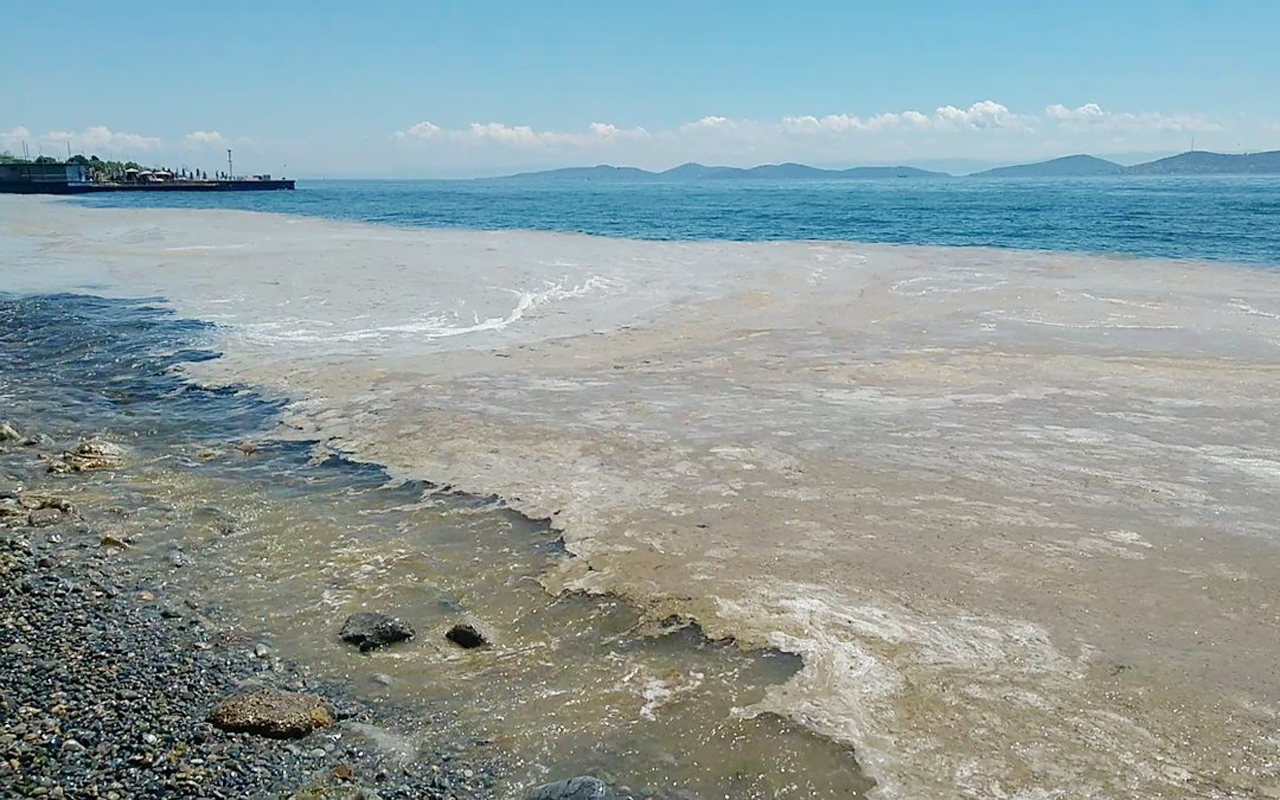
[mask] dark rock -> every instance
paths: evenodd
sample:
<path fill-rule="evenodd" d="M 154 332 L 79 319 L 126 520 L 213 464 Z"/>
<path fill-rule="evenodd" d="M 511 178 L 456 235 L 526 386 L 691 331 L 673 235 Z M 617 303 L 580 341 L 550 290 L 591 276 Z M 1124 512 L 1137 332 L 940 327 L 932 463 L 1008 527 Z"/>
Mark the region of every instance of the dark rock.
<path fill-rule="evenodd" d="M 99 439 L 91 439 L 81 443 L 72 451 L 64 453 L 60 462 L 53 462 L 48 469 L 52 472 L 62 472 L 71 471 L 78 472 L 119 466 L 123 461 L 125 450 L 118 445 Z"/>
<path fill-rule="evenodd" d="M 604 782 L 593 777 L 582 776 L 549 783 L 536 788 L 528 795 L 528 800 L 617 800 L 621 796 Z"/>
<path fill-rule="evenodd" d="M 249 694 L 234 696 L 221 701 L 209 714 L 208 721 L 222 730 L 248 733 L 273 738 L 300 738 L 317 729 L 334 725 L 334 717 L 324 702 L 315 695 L 271 689 L 262 689 Z"/>
<path fill-rule="evenodd" d="M 491 643 L 491 638 L 480 624 L 471 621 L 457 623 L 445 634 L 448 640 L 465 649 L 471 649 L 486 646 Z"/>
<path fill-rule="evenodd" d="M 58 524 L 64 520 L 65 516 L 64 512 L 56 508 L 39 508 L 29 512 L 27 519 L 28 525 L 32 527 L 45 527 Z"/>
<path fill-rule="evenodd" d="M 409 639 L 414 636 L 414 630 L 406 621 L 377 612 L 358 612 L 348 617 L 339 633 L 342 640 L 358 646 L 363 653 L 375 648 Z"/>

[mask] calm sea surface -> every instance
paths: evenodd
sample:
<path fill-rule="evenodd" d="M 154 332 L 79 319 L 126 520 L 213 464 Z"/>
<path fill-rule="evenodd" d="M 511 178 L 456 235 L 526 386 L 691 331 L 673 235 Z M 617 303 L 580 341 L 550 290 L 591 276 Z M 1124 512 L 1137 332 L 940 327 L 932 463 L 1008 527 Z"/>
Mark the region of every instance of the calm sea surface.
<path fill-rule="evenodd" d="M 568 231 L 639 239 L 838 240 L 929 245 L 982 246 L 1121 254 L 1280 266 L 1280 176 L 1231 177 L 1123 177 L 1041 180 L 897 180 L 842 182 L 571 183 L 562 181 L 301 181 L 296 192 L 160 195 L 102 195 L 78 201 L 93 205 L 125 207 L 156 205 L 196 208 L 231 208 L 407 226 Z"/>

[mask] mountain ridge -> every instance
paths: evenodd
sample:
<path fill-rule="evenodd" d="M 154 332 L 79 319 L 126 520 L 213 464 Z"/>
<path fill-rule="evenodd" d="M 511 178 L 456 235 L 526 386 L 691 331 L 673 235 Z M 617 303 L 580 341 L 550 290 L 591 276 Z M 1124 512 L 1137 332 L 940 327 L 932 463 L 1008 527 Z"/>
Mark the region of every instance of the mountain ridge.
<path fill-rule="evenodd" d="M 547 179 L 585 182 L 743 180 L 871 180 L 893 178 L 1001 178 L 1080 177 L 1104 175 L 1201 175 L 1224 174 L 1280 174 L 1280 150 L 1241 154 L 1226 154 L 1207 151 L 1191 151 L 1127 167 L 1092 155 L 1078 154 L 1038 162 L 1000 167 L 960 176 L 905 165 L 889 166 L 862 166 L 843 169 L 827 169 L 791 162 L 750 167 L 711 166 L 689 162 L 658 172 L 632 167 L 621 167 L 603 164 L 589 167 L 573 167 L 527 172 L 480 180 L 514 180 Z"/>
<path fill-rule="evenodd" d="M 1121 174 L 1127 169 L 1118 163 L 1085 154 L 1076 154 L 1034 163 L 994 168 L 971 174 L 965 177 L 1069 177 L 1114 174 Z"/>

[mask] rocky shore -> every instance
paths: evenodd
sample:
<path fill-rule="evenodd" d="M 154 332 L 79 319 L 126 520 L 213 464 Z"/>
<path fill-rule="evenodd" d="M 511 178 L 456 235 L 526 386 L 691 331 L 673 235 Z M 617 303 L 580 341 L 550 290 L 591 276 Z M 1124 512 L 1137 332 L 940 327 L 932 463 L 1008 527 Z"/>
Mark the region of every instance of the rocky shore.
<path fill-rule="evenodd" d="M 330 687 L 312 685 L 300 670 L 271 658 L 269 650 L 204 613 L 197 599 L 167 597 L 147 589 L 147 577 L 99 558 L 102 546 L 83 527 L 69 521 L 34 529 L 25 521 L 0 533 L 0 709 L 0 793 L 6 796 L 155 797 L 176 795 L 201 797 L 278 796 L 313 797 L 493 797 L 493 767 L 462 755 L 481 743 L 423 751 L 387 730 L 371 708 L 345 699 Z M 320 717 L 310 733 L 284 727 L 273 730 L 271 712 L 239 733 L 221 730 L 208 720 L 217 703 L 267 688 L 314 699 Z"/>
<path fill-rule="evenodd" d="M 65 476 L 122 468 L 127 451 L 108 441 L 90 438 L 60 453 L 49 436 L 24 436 L 11 424 L 0 419 L 0 796 L 59 798 L 257 797 L 314 798 L 485 798 L 511 795 L 500 786 L 504 758 L 484 739 L 421 738 L 397 733 L 396 708 L 362 702 L 344 687 L 310 680 L 305 668 L 277 657 L 270 646 L 165 577 L 166 570 L 191 564 L 182 550 L 166 560 L 138 556 L 130 544 L 97 524 L 130 511 L 110 502 L 112 480 L 93 494 L 104 508 L 86 508 L 73 501 Z M 356 645 L 362 652 L 413 637 L 411 625 L 383 613 L 353 614 L 335 634 L 335 646 Z M 612 800 L 657 794 L 614 787 L 591 776 L 557 780 L 525 793 L 530 800 Z M 460 648 L 487 647 L 492 636 L 478 620 L 465 620 L 448 631 L 447 638 Z"/>
<path fill-rule="evenodd" d="M 351 699 L 340 687 L 317 685 L 299 668 L 275 657 L 269 646 L 224 620 L 193 596 L 182 596 L 147 565 L 128 556 L 126 544 L 96 530 L 90 514 L 59 495 L 56 478 L 41 482 L 38 469 L 14 469 L 14 464 L 68 464 L 85 454 L 40 459 L 41 439 L 23 439 L 7 424 L 0 449 L 10 451 L 0 488 L 0 786 L 0 795 L 40 797 L 244 797 L 457 798 L 494 796 L 498 758 L 486 755 L 486 741 L 421 743 L 398 735 L 387 712 Z M 64 472 L 60 467 L 44 468 L 52 476 Z"/>

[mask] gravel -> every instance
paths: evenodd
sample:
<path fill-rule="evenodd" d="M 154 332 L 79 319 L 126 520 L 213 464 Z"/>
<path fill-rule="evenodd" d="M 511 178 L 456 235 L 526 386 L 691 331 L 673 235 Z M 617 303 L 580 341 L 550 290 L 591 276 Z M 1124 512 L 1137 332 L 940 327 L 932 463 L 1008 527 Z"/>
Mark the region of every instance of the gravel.
<path fill-rule="evenodd" d="M 275 659 L 248 657 L 254 638 L 206 612 L 194 598 L 174 596 L 76 519 L 68 514 L 37 528 L 21 515 L 0 518 L 0 690 L 0 797 L 238 797 L 249 796 L 427 798 L 495 796 L 496 759 L 456 742 L 435 741 L 411 754 L 381 751 L 363 731 L 392 726 L 385 710 L 354 701 L 338 688 L 313 684 L 301 669 Z M 319 695 L 334 710 L 337 724 L 291 742 L 221 731 L 205 721 L 213 707 L 227 696 L 265 688 Z"/>

